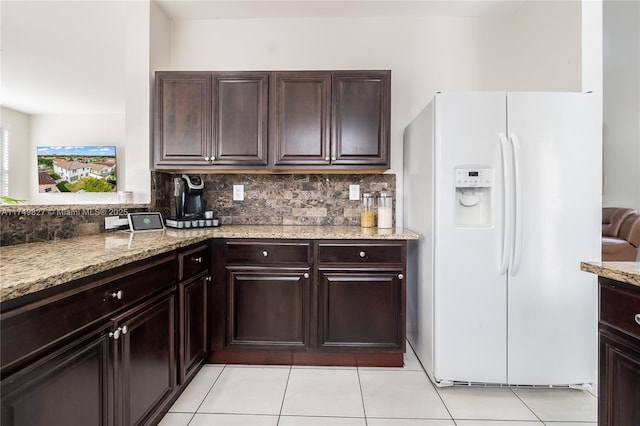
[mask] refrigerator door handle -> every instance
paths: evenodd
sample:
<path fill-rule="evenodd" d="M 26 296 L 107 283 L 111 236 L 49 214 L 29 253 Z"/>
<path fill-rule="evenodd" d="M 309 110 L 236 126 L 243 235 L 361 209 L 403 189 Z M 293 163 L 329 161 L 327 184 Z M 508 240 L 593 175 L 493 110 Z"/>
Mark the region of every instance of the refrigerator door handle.
<path fill-rule="evenodd" d="M 522 200 L 521 169 L 520 171 L 521 145 L 516 133 L 510 133 L 509 139 L 513 148 L 513 170 L 514 176 L 513 180 L 514 184 L 514 233 L 512 241 L 512 249 L 510 269 L 510 274 L 513 276 L 517 275 L 521 263 L 522 249 L 522 235 L 523 223 Z"/>
<path fill-rule="evenodd" d="M 511 163 L 510 149 L 506 134 L 499 132 L 499 137 L 502 160 L 502 168 L 504 184 L 503 203 L 503 230 L 502 246 L 499 270 L 500 275 L 506 274 L 509 266 L 512 235 L 511 237 L 513 220 L 512 216 L 513 208 L 513 194 L 511 172 L 512 168 Z"/>

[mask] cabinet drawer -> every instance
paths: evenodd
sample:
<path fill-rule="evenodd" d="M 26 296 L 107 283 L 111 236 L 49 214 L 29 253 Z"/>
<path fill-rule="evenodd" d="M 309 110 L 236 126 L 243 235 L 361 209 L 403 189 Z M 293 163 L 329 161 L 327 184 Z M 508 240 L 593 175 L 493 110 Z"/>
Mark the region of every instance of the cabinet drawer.
<path fill-rule="evenodd" d="M 5 368 L 28 359 L 37 353 L 123 308 L 129 306 L 175 282 L 177 268 L 175 254 L 170 254 L 159 257 L 102 278 L 97 278 L 95 282 L 83 285 L 83 289 L 70 290 L 1 314 L 1 354 L 3 373 Z"/>
<path fill-rule="evenodd" d="M 333 263 L 398 264 L 403 263 L 404 243 L 400 241 L 398 242 L 370 243 L 371 242 L 354 242 L 326 243 L 322 242 L 318 243 L 318 261 L 321 263 Z"/>
<path fill-rule="evenodd" d="M 201 245 L 194 247 L 185 249 L 178 254 L 179 262 L 179 280 L 182 281 L 187 279 L 209 269 L 210 259 L 208 245 Z"/>
<path fill-rule="evenodd" d="M 262 242 L 234 241 L 226 241 L 226 259 L 228 264 L 268 264 L 291 263 L 310 263 L 310 244 L 307 242 L 277 242 L 272 243 Z"/>
<path fill-rule="evenodd" d="M 640 339 L 640 295 L 619 287 L 611 287 L 607 285 L 600 285 L 600 321 L 615 328 L 630 334 L 636 338 Z"/>

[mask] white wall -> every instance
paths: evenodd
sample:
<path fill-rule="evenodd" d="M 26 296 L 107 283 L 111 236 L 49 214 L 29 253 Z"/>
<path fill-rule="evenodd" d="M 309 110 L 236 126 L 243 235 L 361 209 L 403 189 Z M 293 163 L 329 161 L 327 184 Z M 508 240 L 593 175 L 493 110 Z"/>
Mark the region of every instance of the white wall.
<path fill-rule="evenodd" d="M 126 69 L 125 76 L 126 93 L 125 106 L 125 129 L 126 151 L 124 161 L 124 190 L 134 192 L 134 203 L 150 203 L 150 174 L 149 170 L 150 144 L 150 115 L 151 91 L 149 74 L 150 70 L 150 30 L 151 8 L 149 0 L 126 1 L 126 15 L 125 60 Z"/>
<path fill-rule="evenodd" d="M 397 174 L 397 220 L 402 223 L 402 138 L 404 127 L 428 101 L 436 91 L 473 90 L 563 90 L 572 91 L 581 89 L 581 10 L 579 1 L 525 3 L 514 16 L 487 19 L 447 17 L 335 19 L 266 19 L 177 21 L 172 23 L 171 44 L 171 70 L 231 70 L 392 69 L 391 172 Z"/>
<path fill-rule="evenodd" d="M 604 25 L 604 138 L 604 182 L 603 205 L 635 208 L 640 209 L 640 1 L 612 1 L 606 0 L 603 7 Z"/>

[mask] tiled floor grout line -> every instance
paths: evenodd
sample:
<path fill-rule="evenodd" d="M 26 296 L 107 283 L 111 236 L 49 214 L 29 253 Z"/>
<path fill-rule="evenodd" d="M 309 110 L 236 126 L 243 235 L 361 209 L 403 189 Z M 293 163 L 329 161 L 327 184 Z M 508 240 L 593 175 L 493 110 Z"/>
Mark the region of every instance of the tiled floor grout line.
<path fill-rule="evenodd" d="M 204 396 L 194 411 L 193 415 L 188 424 L 192 421 L 197 413 L 204 403 L 204 402 L 212 391 L 215 385 L 227 367 L 225 363 L 220 371 Z"/>
<path fill-rule="evenodd" d="M 362 384 L 360 376 L 360 367 L 356 367 L 356 370 L 360 392 L 361 400 L 362 404 L 363 414 L 365 422 L 365 426 L 369 425 L 368 424 L 366 409 L 365 405 L 363 389 L 362 388 Z"/>
<path fill-rule="evenodd" d="M 280 409 L 278 415 L 277 425 L 281 424 L 280 423 L 280 420 L 282 416 L 282 411 L 283 409 L 286 396 L 290 378 L 291 378 L 292 366 L 293 365 L 290 365 L 288 374 L 283 394 Z"/>
<path fill-rule="evenodd" d="M 512 387 L 507 388 L 518 398 L 536 418 L 544 425 L 545 423 L 540 417 L 515 391 Z"/>

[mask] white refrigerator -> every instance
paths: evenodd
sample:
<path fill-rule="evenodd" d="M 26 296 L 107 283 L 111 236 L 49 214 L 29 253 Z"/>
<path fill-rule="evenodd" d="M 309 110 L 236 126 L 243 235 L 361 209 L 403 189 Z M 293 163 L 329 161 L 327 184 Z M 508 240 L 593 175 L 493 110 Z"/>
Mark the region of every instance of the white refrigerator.
<path fill-rule="evenodd" d="M 580 271 L 580 261 L 599 261 L 601 247 L 602 133 L 595 95 L 579 93 L 495 92 L 439 93 L 404 130 L 404 226 L 419 233 L 420 239 L 408 247 L 407 336 L 429 377 L 439 386 L 462 384 L 526 385 L 586 387 L 597 378 L 597 281 L 594 275 Z"/>

